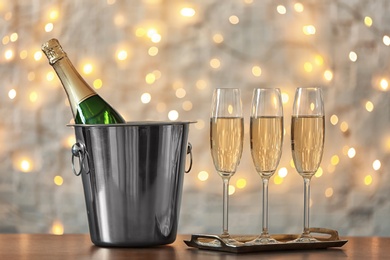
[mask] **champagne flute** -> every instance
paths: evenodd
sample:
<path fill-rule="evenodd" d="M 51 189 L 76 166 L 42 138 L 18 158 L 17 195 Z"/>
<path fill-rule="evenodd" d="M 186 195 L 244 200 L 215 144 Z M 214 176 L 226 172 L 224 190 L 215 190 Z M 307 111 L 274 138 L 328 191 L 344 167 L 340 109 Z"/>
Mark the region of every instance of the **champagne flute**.
<path fill-rule="evenodd" d="M 227 88 L 219 88 L 214 90 L 212 102 L 212 106 L 210 122 L 210 141 L 212 158 L 216 169 L 218 173 L 222 178 L 223 182 L 223 228 L 222 233 L 220 236 L 225 242 L 233 244 L 238 242 L 231 238 L 228 231 L 228 190 L 230 178 L 234 175 L 241 158 L 243 147 L 243 138 L 244 132 L 242 108 L 241 98 L 239 89 Z"/>
<path fill-rule="evenodd" d="M 325 134 L 325 118 L 322 92 L 321 88 L 297 88 L 295 95 L 292 115 L 291 132 L 291 137 L 292 155 L 297 172 L 303 177 L 304 183 L 304 227 L 302 235 L 293 242 L 317 242 L 319 241 L 311 236 L 309 228 L 309 217 L 310 181 L 312 177 L 317 171 L 322 159 Z"/>
<path fill-rule="evenodd" d="M 281 97 L 280 89 L 276 88 L 259 88 L 254 90 L 252 100 L 252 106 L 250 122 L 250 145 L 252 158 L 257 172 L 261 177 L 263 186 L 262 231 L 261 235 L 252 241 L 248 242 L 251 244 L 260 244 L 279 243 L 275 239 L 271 238 L 268 232 L 268 186 L 269 180 L 276 170 L 280 160 L 282 152 L 283 136 L 283 107 Z"/>

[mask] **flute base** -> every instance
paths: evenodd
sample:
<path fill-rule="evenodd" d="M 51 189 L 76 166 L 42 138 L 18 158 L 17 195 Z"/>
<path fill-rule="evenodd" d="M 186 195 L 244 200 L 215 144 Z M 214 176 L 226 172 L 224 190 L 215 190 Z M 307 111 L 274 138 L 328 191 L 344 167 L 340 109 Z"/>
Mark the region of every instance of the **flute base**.
<path fill-rule="evenodd" d="M 281 243 L 275 239 L 270 237 L 269 235 L 265 236 L 261 236 L 263 235 L 256 237 L 255 239 L 245 243 L 247 245 L 257 245 L 270 244 L 274 244 Z"/>

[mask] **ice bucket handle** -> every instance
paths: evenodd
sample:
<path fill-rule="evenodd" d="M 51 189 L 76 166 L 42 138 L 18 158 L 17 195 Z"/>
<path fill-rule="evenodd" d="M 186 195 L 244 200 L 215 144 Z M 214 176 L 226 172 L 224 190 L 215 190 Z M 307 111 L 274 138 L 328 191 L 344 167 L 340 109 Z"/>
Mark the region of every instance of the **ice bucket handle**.
<path fill-rule="evenodd" d="M 87 158 L 88 156 L 88 152 L 87 152 L 84 144 L 80 143 L 74 143 L 71 149 L 72 153 L 72 167 L 73 173 L 77 176 L 79 176 L 83 171 L 84 170 L 87 175 L 89 172 L 89 167 L 86 171 L 84 168 L 85 168 L 84 164 L 86 156 Z M 74 163 L 74 159 L 76 156 L 79 160 L 79 171 L 76 171 L 76 169 Z"/>
<path fill-rule="evenodd" d="M 190 156 L 190 164 L 188 169 L 184 171 L 186 172 L 184 173 L 189 173 L 191 171 L 193 162 L 192 148 L 192 144 L 188 142 L 187 150 L 187 154 L 191 155 Z"/>

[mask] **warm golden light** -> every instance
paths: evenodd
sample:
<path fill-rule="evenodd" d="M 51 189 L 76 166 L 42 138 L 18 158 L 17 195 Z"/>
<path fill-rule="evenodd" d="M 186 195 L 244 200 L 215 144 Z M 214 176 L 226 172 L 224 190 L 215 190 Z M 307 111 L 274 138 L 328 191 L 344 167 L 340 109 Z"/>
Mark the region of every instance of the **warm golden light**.
<path fill-rule="evenodd" d="M 148 93 L 143 93 L 141 96 L 141 102 L 145 104 L 149 103 L 151 100 L 151 95 Z"/>
<path fill-rule="evenodd" d="M 114 24 L 119 27 L 123 26 L 125 24 L 126 20 L 126 19 L 122 14 L 118 14 L 114 16 Z"/>
<path fill-rule="evenodd" d="M 117 54 L 117 59 L 121 61 L 126 60 L 128 56 L 128 54 L 126 50 L 119 50 Z"/>
<path fill-rule="evenodd" d="M 247 183 L 247 181 L 243 178 L 241 178 L 237 180 L 236 185 L 237 188 L 242 189 L 246 187 Z"/>
<path fill-rule="evenodd" d="M 175 93 L 177 98 L 184 98 L 186 95 L 186 90 L 182 88 L 178 88 L 180 89 L 177 89 Z"/>
<path fill-rule="evenodd" d="M 151 41 L 154 43 L 159 43 L 161 41 L 162 37 L 160 34 L 155 34 L 151 37 Z"/>
<path fill-rule="evenodd" d="M 153 72 L 154 76 L 155 74 L 156 80 L 160 78 L 161 78 L 162 74 L 161 71 L 157 70 L 154 70 Z"/>
<path fill-rule="evenodd" d="M 8 44 L 10 39 L 8 35 L 7 35 L 3 37 L 2 40 L 3 45 L 4 45 Z"/>
<path fill-rule="evenodd" d="M 279 169 L 278 172 L 278 176 L 282 178 L 285 178 L 287 176 L 288 172 L 287 168 L 283 167 Z"/>
<path fill-rule="evenodd" d="M 364 179 L 364 184 L 367 186 L 371 185 L 373 180 L 373 179 L 371 175 L 366 175 Z"/>
<path fill-rule="evenodd" d="M 320 166 L 314 176 L 318 178 L 322 176 L 323 174 L 323 170 Z"/>
<path fill-rule="evenodd" d="M 318 54 L 316 56 L 315 54 L 314 60 L 316 65 L 320 66 L 323 65 L 324 61 L 322 56 Z"/>
<path fill-rule="evenodd" d="M 150 28 L 146 30 L 142 28 L 138 28 L 136 31 L 137 38 L 138 37 L 142 37 L 146 35 L 153 43 L 158 43 L 161 41 L 162 37 L 160 33 L 154 28 Z"/>
<path fill-rule="evenodd" d="M 287 104 L 289 100 L 289 96 L 288 93 L 284 92 L 281 93 L 282 102 L 283 104 Z"/>
<path fill-rule="evenodd" d="M 50 10 L 49 17 L 51 20 L 57 20 L 59 16 L 59 14 L 58 10 L 52 10 L 51 12 Z"/>
<path fill-rule="evenodd" d="M 376 171 L 380 169 L 381 168 L 381 164 L 380 160 L 375 160 L 372 165 L 374 170 L 376 170 Z"/>
<path fill-rule="evenodd" d="M 382 144 L 384 149 L 385 149 L 385 151 L 389 153 L 390 151 L 390 137 L 388 136 L 387 136 Z"/>
<path fill-rule="evenodd" d="M 339 156 L 337 155 L 333 155 L 331 158 L 331 164 L 335 166 L 339 163 Z"/>
<path fill-rule="evenodd" d="M 206 181 L 209 177 L 209 176 L 208 172 L 204 171 L 200 171 L 198 174 L 198 179 L 201 181 Z"/>
<path fill-rule="evenodd" d="M 54 72 L 50 71 L 46 74 L 46 79 L 47 81 L 51 81 L 54 80 L 55 76 Z"/>
<path fill-rule="evenodd" d="M 303 12 L 304 11 L 304 7 L 303 4 L 302 4 L 298 2 L 294 4 L 294 10 L 299 13 Z"/>
<path fill-rule="evenodd" d="M 358 57 L 356 53 L 357 52 L 351 51 L 349 54 L 349 58 L 352 62 L 356 62 Z"/>
<path fill-rule="evenodd" d="M 389 85 L 388 81 L 384 78 L 380 80 L 380 84 L 379 84 L 381 89 L 385 91 L 387 90 Z"/>
<path fill-rule="evenodd" d="M 223 36 L 221 35 L 223 34 L 217 33 L 213 35 L 213 41 L 218 44 L 222 43 L 224 40 Z"/>
<path fill-rule="evenodd" d="M 150 56 L 156 56 L 158 54 L 159 50 L 157 47 L 153 46 L 149 48 L 148 53 Z"/>
<path fill-rule="evenodd" d="M 75 135 L 72 134 L 67 137 L 65 139 L 62 143 L 64 147 L 69 148 L 71 148 L 73 145 L 74 143 L 75 145 L 76 141 Z"/>
<path fill-rule="evenodd" d="M 178 88 L 183 88 L 184 85 L 182 81 L 181 80 L 177 80 L 172 84 L 172 88 L 175 90 L 180 89 Z"/>
<path fill-rule="evenodd" d="M 149 28 L 146 33 L 146 34 L 150 39 L 153 35 L 158 34 L 157 30 L 154 28 Z"/>
<path fill-rule="evenodd" d="M 214 58 L 210 60 L 210 66 L 215 69 L 218 69 L 221 65 L 221 63 L 219 59 L 215 58 Z"/>
<path fill-rule="evenodd" d="M 354 158 L 356 155 L 356 150 L 352 147 L 350 148 L 349 149 L 347 154 L 349 158 Z"/>
<path fill-rule="evenodd" d="M 156 77 L 154 73 L 148 73 L 145 77 L 145 82 L 150 85 L 154 83 L 156 81 Z"/>
<path fill-rule="evenodd" d="M 228 112 L 231 116 L 233 114 L 234 110 L 233 106 L 232 105 L 228 105 Z"/>
<path fill-rule="evenodd" d="M 51 233 L 55 235 L 63 235 L 64 231 L 64 228 L 62 222 L 61 222 L 57 220 L 53 223 L 51 230 Z"/>
<path fill-rule="evenodd" d="M 258 66 L 253 66 L 252 69 L 252 74 L 256 77 L 260 77 L 262 73 L 262 69 Z"/>
<path fill-rule="evenodd" d="M 234 194 L 236 190 L 234 186 L 233 185 L 229 185 L 228 189 L 228 193 L 229 195 L 233 195 Z"/>
<path fill-rule="evenodd" d="M 277 8 L 276 7 L 278 13 L 281 14 L 286 14 L 287 11 L 285 6 L 283 5 L 278 5 Z"/>
<path fill-rule="evenodd" d="M 139 28 L 137 28 L 135 32 L 135 35 L 138 37 L 144 37 L 146 34 L 147 33 L 145 29 L 141 27 Z"/>
<path fill-rule="evenodd" d="M 171 110 L 170 112 L 169 110 L 168 116 L 169 120 L 174 121 L 178 119 L 179 115 L 179 113 L 175 110 Z"/>
<path fill-rule="evenodd" d="M 53 23 L 47 23 L 45 26 L 45 31 L 47 32 L 51 32 L 52 31 L 54 27 Z"/>
<path fill-rule="evenodd" d="M 239 18 L 235 15 L 233 15 L 229 17 L 229 22 L 234 25 L 235 25 L 239 23 Z"/>
<path fill-rule="evenodd" d="M 38 99 L 38 94 L 34 91 L 30 93 L 29 98 L 30 102 L 35 103 Z"/>
<path fill-rule="evenodd" d="M 325 197 L 329 198 L 333 196 L 333 188 L 327 188 L 325 191 Z"/>
<path fill-rule="evenodd" d="M 371 27 L 373 25 L 373 21 L 371 17 L 367 16 L 364 18 L 364 23 L 367 27 Z"/>
<path fill-rule="evenodd" d="M 338 115 L 333 115 L 330 117 L 330 121 L 332 125 L 336 125 L 337 124 L 339 120 L 337 116 Z"/>
<path fill-rule="evenodd" d="M 22 159 L 20 162 L 20 163 L 19 167 L 21 171 L 26 173 L 31 171 L 32 169 L 32 163 L 30 159 Z"/>
<path fill-rule="evenodd" d="M 34 54 L 34 58 L 37 62 L 38 61 L 42 58 L 42 52 L 40 51 L 36 51 Z"/>
<path fill-rule="evenodd" d="M 18 34 L 16 33 L 12 33 L 10 37 L 11 42 L 16 42 L 18 38 Z"/>
<path fill-rule="evenodd" d="M 4 54 L 4 56 L 6 60 L 10 60 L 13 59 L 14 54 L 12 50 L 6 50 Z"/>
<path fill-rule="evenodd" d="M 347 124 L 345 121 L 341 123 L 340 126 L 340 130 L 343 132 L 347 132 L 349 128 L 348 122 Z"/>
<path fill-rule="evenodd" d="M 310 110 L 313 111 L 315 111 L 313 110 L 317 107 L 316 106 L 314 103 L 310 103 Z"/>
<path fill-rule="evenodd" d="M 295 168 L 295 164 L 293 158 L 292 160 L 291 158 L 290 163 L 291 168 Z"/>
<path fill-rule="evenodd" d="M 101 79 L 97 79 L 93 81 L 93 87 L 96 89 L 100 89 L 102 87 L 103 83 Z"/>
<path fill-rule="evenodd" d="M 93 68 L 92 64 L 88 63 L 84 65 L 83 68 L 83 72 L 86 74 L 91 74 L 93 70 Z"/>
<path fill-rule="evenodd" d="M 304 34 L 307 35 L 314 35 L 316 33 L 316 29 L 315 26 L 311 25 L 304 25 L 302 29 Z"/>
<path fill-rule="evenodd" d="M 283 178 L 278 175 L 275 175 L 274 179 L 273 177 L 274 183 L 274 184 L 279 185 L 283 183 Z"/>
<path fill-rule="evenodd" d="M 305 62 L 304 65 L 304 70 L 309 73 L 310 72 L 314 71 L 313 70 L 313 65 L 309 62 Z"/>
<path fill-rule="evenodd" d="M 390 46 L 390 37 L 388 35 L 384 35 L 383 38 L 383 42 L 386 46 Z"/>
<path fill-rule="evenodd" d="M 204 80 L 198 80 L 196 83 L 196 87 L 200 90 L 202 90 L 206 88 L 207 86 L 207 82 Z"/>
<path fill-rule="evenodd" d="M 325 79 L 325 80 L 330 81 L 333 79 L 333 72 L 330 70 L 325 70 L 323 75 Z"/>
<path fill-rule="evenodd" d="M 64 182 L 62 177 L 57 175 L 57 176 L 54 177 L 54 182 L 57 186 L 61 186 L 63 183 Z"/>
<path fill-rule="evenodd" d="M 180 14 L 185 17 L 193 17 L 195 14 L 196 13 L 194 9 L 189 7 L 184 7 L 186 8 L 182 8 L 180 11 Z"/>
<path fill-rule="evenodd" d="M 195 128 L 199 130 L 200 130 L 204 129 L 205 125 L 205 123 L 202 119 L 198 119 L 196 123 L 195 124 Z"/>
<path fill-rule="evenodd" d="M 368 112 L 372 112 L 374 108 L 374 106 L 372 102 L 371 101 L 367 101 L 365 105 L 365 107 Z"/>
<path fill-rule="evenodd" d="M 17 93 L 15 89 L 11 89 L 10 91 L 9 89 L 8 96 L 12 101 L 13 98 L 14 100 L 16 96 L 17 94 Z"/>
<path fill-rule="evenodd" d="M 188 111 L 190 111 L 192 109 L 193 105 L 191 101 L 184 101 L 182 105 L 183 110 Z"/>
<path fill-rule="evenodd" d="M 21 57 L 19 58 L 23 60 L 27 58 L 28 52 L 26 50 L 22 50 L 19 55 Z"/>

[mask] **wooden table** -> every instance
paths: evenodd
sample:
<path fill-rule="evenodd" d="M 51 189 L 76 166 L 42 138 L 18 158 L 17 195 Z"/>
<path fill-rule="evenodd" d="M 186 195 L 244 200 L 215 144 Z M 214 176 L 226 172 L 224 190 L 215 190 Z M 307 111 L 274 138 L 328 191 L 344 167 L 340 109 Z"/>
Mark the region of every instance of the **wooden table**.
<path fill-rule="evenodd" d="M 72 260 L 95 259 L 103 260 L 118 259 L 145 259 L 149 260 L 156 259 L 163 260 L 188 259 L 192 260 L 203 259 L 221 259 L 225 260 L 236 259 L 303 259 L 307 260 L 312 259 L 316 260 L 323 259 L 390 259 L 390 237 L 341 237 L 350 241 L 341 248 L 337 248 L 322 250 L 271 252 L 252 253 L 244 254 L 223 253 L 196 249 L 187 247 L 182 240 L 188 240 L 191 236 L 179 235 L 174 243 L 170 245 L 150 248 L 102 248 L 94 246 L 91 242 L 88 234 L 66 234 L 61 236 L 44 234 L 0 234 L 0 260 L 11 260 L 17 259 L 30 260 L 38 259 L 41 260 L 51 259 L 56 260 L 67 259 Z"/>

